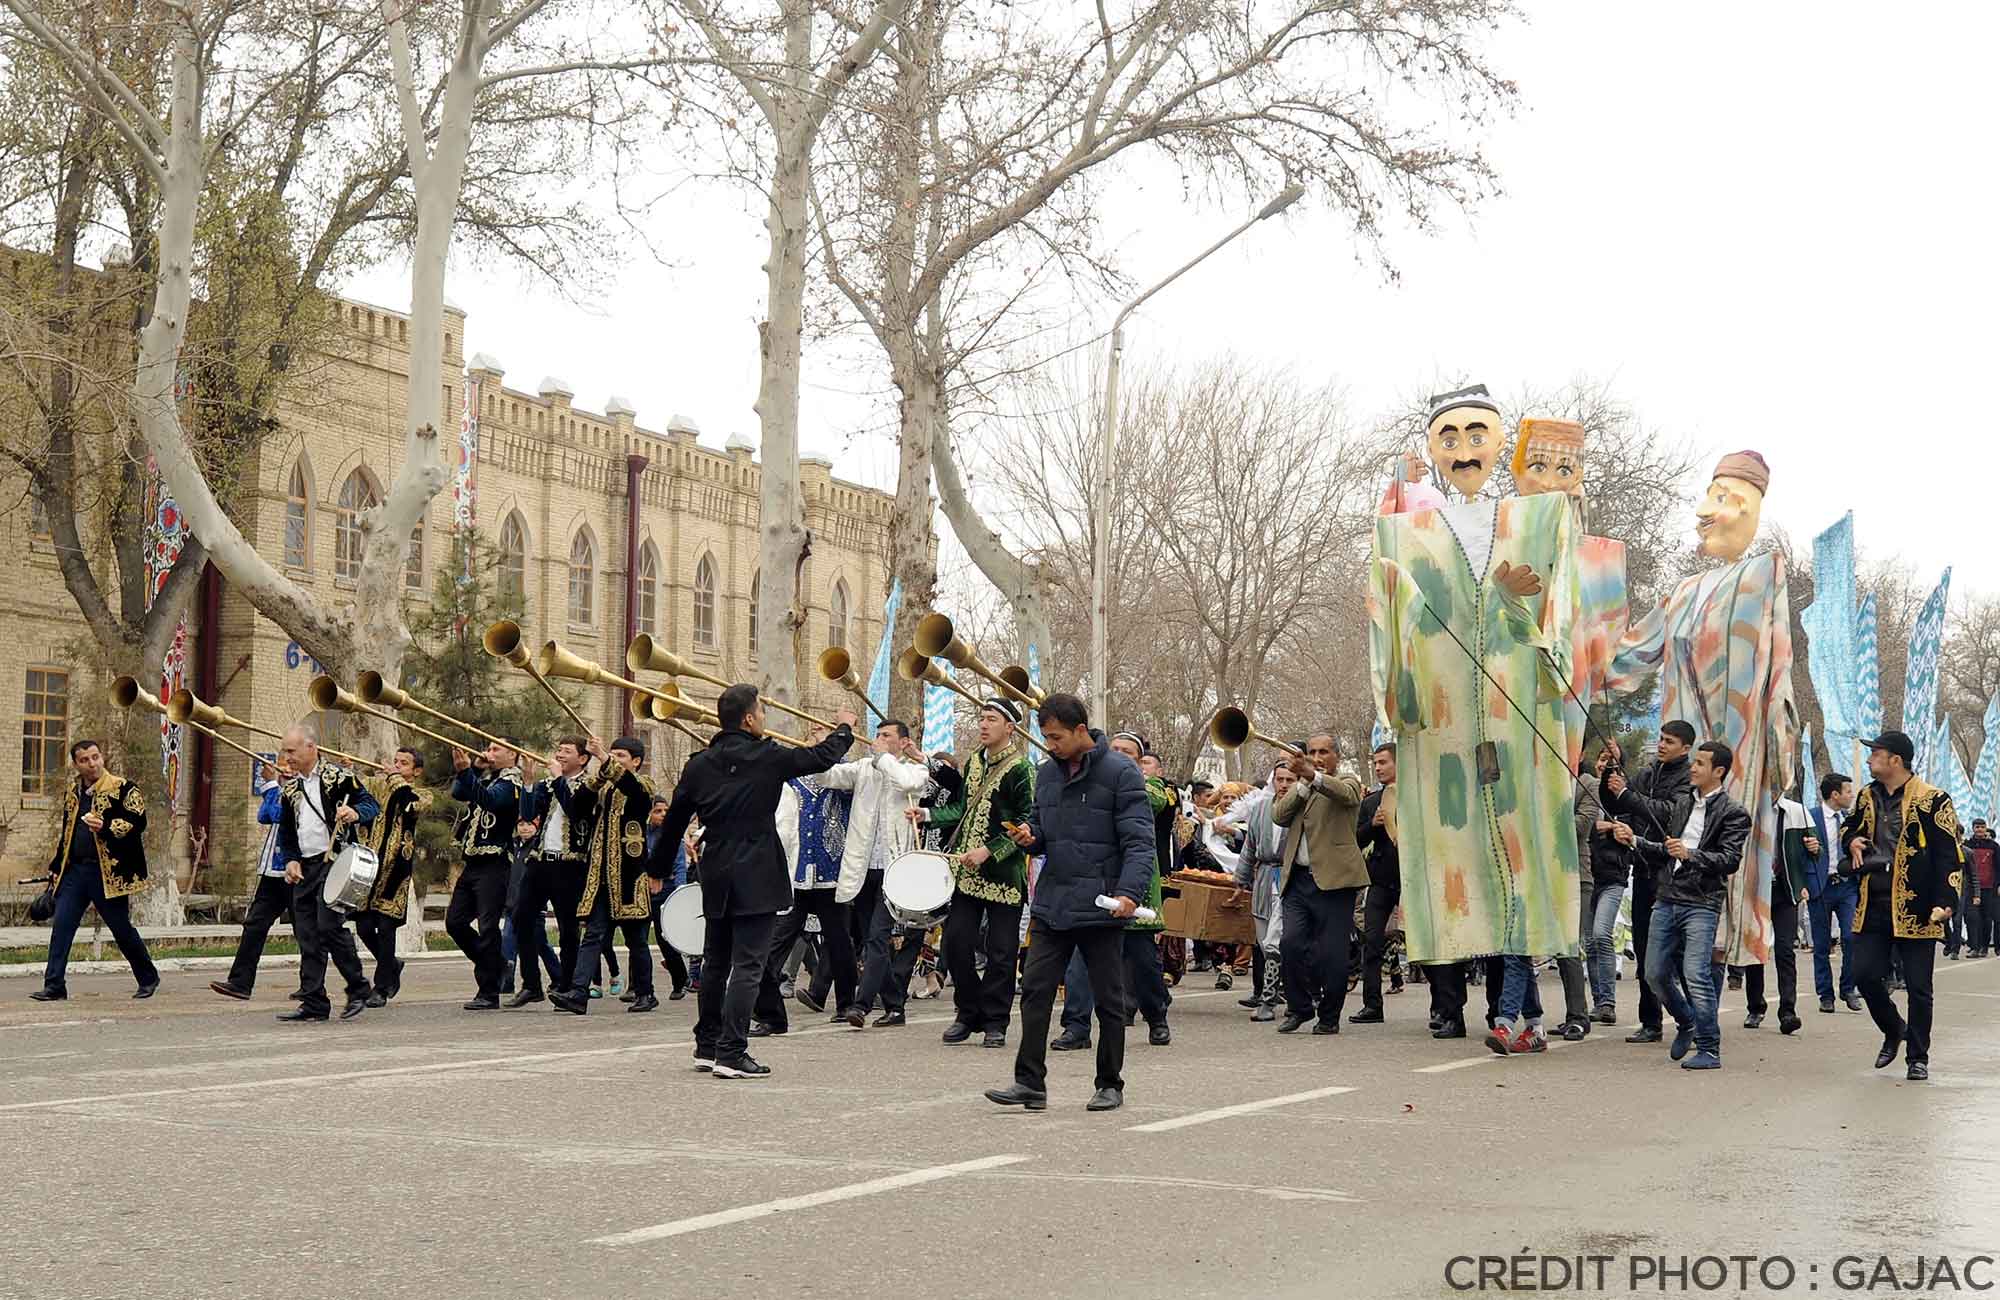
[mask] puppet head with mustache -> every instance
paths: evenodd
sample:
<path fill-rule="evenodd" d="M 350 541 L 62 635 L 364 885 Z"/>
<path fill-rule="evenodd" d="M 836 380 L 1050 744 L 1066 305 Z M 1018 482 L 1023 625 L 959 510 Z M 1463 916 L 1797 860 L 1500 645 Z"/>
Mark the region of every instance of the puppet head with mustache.
<path fill-rule="evenodd" d="M 1476 497 L 1491 476 L 1505 441 L 1498 407 L 1483 384 L 1432 397 L 1427 425 L 1429 457 L 1436 468 L 1467 500 Z"/>

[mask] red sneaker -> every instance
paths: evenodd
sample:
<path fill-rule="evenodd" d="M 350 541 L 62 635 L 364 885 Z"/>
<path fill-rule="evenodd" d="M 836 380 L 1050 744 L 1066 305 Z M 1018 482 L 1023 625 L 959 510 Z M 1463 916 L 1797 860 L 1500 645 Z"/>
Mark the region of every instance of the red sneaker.
<path fill-rule="evenodd" d="M 1515 1051 L 1520 1050 L 1504 1029 L 1491 1029 L 1484 1040 L 1485 1045 L 1496 1054 L 1504 1057 Z"/>
<path fill-rule="evenodd" d="M 1516 1054 L 1546 1052 L 1548 1045 L 1547 1037 L 1539 1026 L 1525 1026 L 1519 1032 L 1511 1045 L 1511 1051 Z"/>

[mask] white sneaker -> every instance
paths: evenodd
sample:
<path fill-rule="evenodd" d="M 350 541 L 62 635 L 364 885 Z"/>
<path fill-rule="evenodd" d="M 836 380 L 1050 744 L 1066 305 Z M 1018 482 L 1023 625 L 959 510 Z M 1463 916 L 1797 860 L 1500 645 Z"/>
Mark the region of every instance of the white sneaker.
<path fill-rule="evenodd" d="M 716 1062 L 711 1058 L 695 1057 L 694 1062 L 694 1069 L 699 1072 L 712 1072 Z"/>

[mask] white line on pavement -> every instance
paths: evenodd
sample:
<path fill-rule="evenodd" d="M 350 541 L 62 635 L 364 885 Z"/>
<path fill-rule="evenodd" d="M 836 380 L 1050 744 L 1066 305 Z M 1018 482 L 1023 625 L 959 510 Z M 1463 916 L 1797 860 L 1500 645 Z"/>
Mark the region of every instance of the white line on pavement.
<path fill-rule="evenodd" d="M 937 1181 L 962 1174 L 978 1172 L 1026 1162 L 1030 1157 L 1022 1155 L 997 1155 L 955 1164 L 919 1169 L 813 1193 L 744 1206 L 591 1239 L 585 1244 L 618 1246 L 640 1244 L 792 1211 L 810 1208 Z"/>
<path fill-rule="evenodd" d="M 1353 1092 L 1356 1088 L 1344 1086 L 1334 1086 L 1252 1102 L 1238 1104 L 1190 1114 L 1166 1120 L 1128 1127 L 1125 1131 L 1145 1133 L 1166 1132 L 1293 1104 Z"/>
<path fill-rule="evenodd" d="M 1434 1065 L 1414 1068 L 1411 1072 L 1421 1074 L 1440 1074 L 1504 1059 L 1490 1051 L 1485 1056 L 1470 1056 Z M 1564 1050 L 1592 1042 L 1612 1041 L 1615 1036 L 1592 1034 L 1574 1042 L 1561 1039 L 1551 1039 L 1548 1045 L 1550 1051 Z"/>

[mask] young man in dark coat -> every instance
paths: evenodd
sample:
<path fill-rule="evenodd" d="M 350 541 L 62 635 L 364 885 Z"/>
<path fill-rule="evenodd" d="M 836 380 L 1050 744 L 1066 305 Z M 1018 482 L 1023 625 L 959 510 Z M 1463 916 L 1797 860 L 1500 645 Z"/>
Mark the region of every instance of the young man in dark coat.
<path fill-rule="evenodd" d="M 1034 807 L 1027 824 L 1006 825 L 1006 833 L 1027 855 L 1045 857 L 1032 897 L 1028 957 L 1023 977 L 1022 1028 L 1013 1086 L 984 1094 L 998 1104 L 1046 1110 L 1046 1050 L 1055 994 L 1073 951 L 1082 950 L 1099 1020 L 1095 1089 L 1086 1109 L 1106 1112 L 1122 1105 L 1126 997 L 1122 931 L 1148 890 L 1156 854 L 1152 810 L 1140 770 L 1131 760 L 1112 751 L 1104 735 L 1089 728 L 1085 705 L 1075 695 L 1055 694 L 1041 705 L 1037 715 L 1051 756 L 1037 772 Z"/>
<path fill-rule="evenodd" d="M 696 815 L 705 829 L 700 872 L 704 919 L 703 972 L 695 1037 L 695 1067 L 729 1079 L 765 1077 L 771 1070 L 747 1054 L 747 1031 L 778 913 L 792 904 L 792 887 L 774 817 L 786 781 L 832 768 L 852 746 L 855 714 L 844 708 L 836 712 L 837 728 L 812 747 L 785 748 L 764 736 L 765 711 L 755 686 L 738 683 L 722 693 L 716 708 L 721 731 L 685 765 L 676 787 L 663 831 L 647 867 L 651 892 L 658 895 L 674 877 L 676 850 Z"/>

